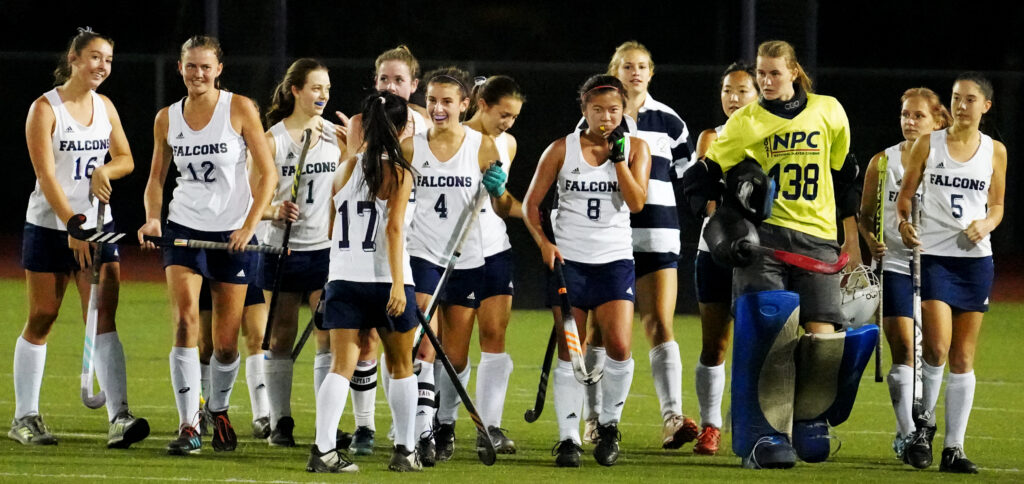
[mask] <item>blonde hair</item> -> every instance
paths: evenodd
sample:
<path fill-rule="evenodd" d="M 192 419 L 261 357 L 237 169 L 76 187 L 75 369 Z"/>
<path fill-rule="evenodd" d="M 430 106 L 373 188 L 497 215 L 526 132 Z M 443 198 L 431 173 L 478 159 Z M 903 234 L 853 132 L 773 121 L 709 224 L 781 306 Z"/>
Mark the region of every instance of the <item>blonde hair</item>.
<path fill-rule="evenodd" d="M 795 82 L 799 84 L 805 92 L 812 93 L 812 83 L 811 79 L 797 59 L 795 51 L 792 45 L 785 41 L 779 40 L 774 40 L 761 43 L 758 48 L 757 53 L 757 57 L 780 58 L 786 58 L 787 68 L 796 73 L 796 78 Z"/>
<path fill-rule="evenodd" d="M 387 61 L 394 60 L 402 62 L 408 66 L 412 79 L 418 79 L 420 67 L 417 60 L 413 55 L 408 47 L 404 45 L 399 45 L 380 54 L 375 61 L 375 77 L 382 64 Z"/>
<path fill-rule="evenodd" d="M 616 49 L 608 65 L 607 75 L 615 76 L 619 67 L 623 63 L 626 53 L 633 51 L 638 51 L 644 53 L 648 58 L 650 71 L 653 75 L 655 64 L 654 66 L 653 58 L 649 50 L 642 44 L 634 40 L 630 40 L 619 45 Z"/>
<path fill-rule="evenodd" d="M 953 119 L 949 111 L 941 102 L 937 94 L 929 88 L 924 87 L 908 88 L 900 98 L 901 104 L 913 97 L 919 97 L 923 99 L 929 107 L 929 111 L 935 122 L 935 130 L 942 129 L 949 127 L 952 123 Z"/>

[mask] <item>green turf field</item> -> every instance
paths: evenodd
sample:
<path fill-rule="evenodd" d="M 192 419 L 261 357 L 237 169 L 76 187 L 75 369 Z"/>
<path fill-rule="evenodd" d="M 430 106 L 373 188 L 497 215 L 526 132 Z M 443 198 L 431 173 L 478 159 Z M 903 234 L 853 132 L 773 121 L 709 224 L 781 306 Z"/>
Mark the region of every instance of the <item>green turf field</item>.
<path fill-rule="evenodd" d="M 704 482 L 780 479 L 811 481 L 925 482 L 935 480 L 1024 481 L 1024 405 L 1024 375 L 1018 351 L 1024 341 L 1016 323 L 1024 304 L 996 304 L 986 320 L 977 361 L 978 385 L 967 438 L 967 455 L 982 468 L 980 477 L 942 475 L 937 472 L 940 449 L 935 450 L 935 464 L 928 471 L 917 471 L 896 461 L 889 446 L 895 424 L 885 384 L 874 383 L 872 366 L 867 370 L 851 420 L 833 431 L 843 446 L 826 464 L 799 464 L 789 471 L 755 471 L 739 469 L 739 459 L 726 450 L 716 457 L 695 457 L 689 444 L 679 451 L 660 450 L 660 418 L 649 371 L 648 349 L 638 326 L 634 334 L 635 379 L 622 421 L 622 457 L 614 468 L 602 468 L 594 461 L 586 445 L 581 469 L 555 469 L 550 451 L 557 439 L 550 392 L 543 416 L 534 424 L 526 424 L 521 414 L 532 405 L 551 318 L 545 312 L 515 311 L 509 333 L 509 350 L 515 362 L 503 420 L 520 451 L 515 456 L 500 456 L 493 467 L 485 467 L 476 460 L 474 429 L 464 411 L 459 421 L 455 459 L 410 478 L 385 471 L 390 453 L 385 435 L 391 419 L 381 391 L 377 396 L 377 455 L 355 459 L 361 470 L 356 476 L 312 475 L 303 471 L 313 435 L 314 403 L 311 385 L 311 352 L 305 352 L 296 365 L 293 404 L 298 448 L 273 448 L 249 436 L 250 407 L 242 373 L 233 396 L 231 412 L 240 440 L 237 452 L 215 453 L 206 441 L 200 456 L 168 457 L 163 449 L 176 430 L 177 417 L 169 381 L 168 355 L 171 338 L 168 304 L 162 284 L 130 283 L 122 288 L 118 321 L 128 360 L 130 402 L 135 415 L 148 418 L 154 431 L 149 438 L 126 452 L 105 449 L 105 410 L 87 410 L 78 399 L 82 333 L 77 298 L 72 288 L 48 345 L 48 363 L 41 396 L 41 412 L 61 443 L 55 447 L 26 447 L 6 438 L 0 440 L 0 482 L 136 481 L 283 482 L 337 481 L 378 482 L 402 479 L 431 482 L 549 481 L 559 479 L 580 482 L 622 481 L 647 482 L 693 479 Z M 19 280 L 0 280 L 0 347 L 4 348 L 0 362 L 0 417 L 9 418 L 14 412 L 11 353 L 26 316 L 24 283 Z M 699 324 L 695 317 L 678 317 L 675 328 L 684 361 L 684 412 L 697 416 L 692 372 L 699 346 Z M 351 406 L 342 419 L 342 427 L 352 431 Z M 942 401 L 940 395 L 938 447 L 942 441 Z M 728 450 L 730 434 L 725 433 L 722 448 Z"/>

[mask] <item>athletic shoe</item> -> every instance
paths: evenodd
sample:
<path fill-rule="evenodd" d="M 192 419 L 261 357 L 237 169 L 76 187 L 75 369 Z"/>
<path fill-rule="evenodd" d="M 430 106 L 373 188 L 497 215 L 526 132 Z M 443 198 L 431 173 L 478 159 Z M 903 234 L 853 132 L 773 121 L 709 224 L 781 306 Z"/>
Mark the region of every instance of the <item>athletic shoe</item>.
<path fill-rule="evenodd" d="M 699 431 L 697 424 L 691 419 L 678 414 L 672 414 L 663 422 L 663 432 L 662 436 L 663 440 L 662 447 L 665 449 L 678 449 L 683 445 L 697 438 Z"/>
<path fill-rule="evenodd" d="M 132 444 L 140 441 L 146 438 L 150 432 L 150 428 L 147 420 L 143 418 L 135 418 L 128 410 L 124 410 L 117 415 L 111 423 L 108 432 L 108 439 L 107 448 L 113 448 L 126 449 Z"/>
<path fill-rule="evenodd" d="M 388 466 L 389 470 L 397 472 L 418 472 L 422 470 L 422 466 L 415 451 L 408 450 L 405 446 L 397 445 L 393 449 L 392 456 Z"/>
<path fill-rule="evenodd" d="M 831 451 L 829 426 L 824 418 L 823 419 L 794 421 L 792 431 L 792 445 L 798 457 L 805 462 L 812 463 L 824 462 L 829 456 Z"/>
<path fill-rule="evenodd" d="M 293 418 L 289 416 L 283 416 L 278 420 L 277 425 L 270 433 L 269 437 L 267 439 L 270 446 L 292 447 L 296 446 L 293 434 L 294 426 L 295 426 Z"/>
<path fill-rule="evenodd" d="M 13 420 L 8 436 L 14 440 L 26 445 L 57 445 L 57 440 L 45 424 L 39 414 L 29 415 Z"/>
<path fill-rule="evenodd" d="M 350 447 L 353 441 L 353 434 L 346 432 L 342 430 L 338 429 L 336 432 L 336 447 L 342 449 L 346 449 Z"/>
<path fill-rule="evenodd" d="M 971 474 L 978 474 L 978 467 L 965 456 L 963 449 L 959 446 L 945 448 L 942 453 L 939 469 L 940 472 Z"/>
<path fill-rule="evenodd" d="M 571 439 L 567 439 L 557 443 L 551 454 L 556 457 L 555 463 L 557 467 L 581 467 L 581 462 L 580 457 L 582 453 L 582 448 Z"/>
<path fill-rule="evenodd" d="M 270 436 L 271 430 L 269 417 L 260 417 L 252 421 L 252 434 L 255 439 L 266 439 Z"/>
<path fill-rule="evenodd" d="M 913 433 L 904 436 L 897 433 L 894 438 L 892 444 L 892 448 L 898 460 L 903 460 L 904 453 L 906 449 L 913 440 Z"/>
<path fill-rule="evenodd" d="M 605 425 L 599 425 L 597 428 L 598 439 L 593 452 L 595 459 L 600 465 L 607 466 L 611 466 L 615 464 L 619 456 L 619 447 L 618 443 L 621 439 L 621 435 L 618 430 L 616 421 Z"/>
<path fill-rule="evenodd" d="M 434 439 L 436 446 L 436 460 L 441 461 L 446 461 L 450 460 L 454 453 L 455 433 L 455 422 L 450 423 L 439 423 L 434 430 Z"/>
<path fill-rule="evenodd" d="M 311 446 L 310 456 L 307 462 L 306 469 L 307 472 L 323 473 L 346 473 L 359 471 L 358 466 L 351 461 L 346 454 L 335 449 L 322 453 L 318 449 L 317 444 Z"/>
<path fill-rule="evenodd" d="M 437 459 L 436 456 L 435 442 L 431 433 L 428 431 L 421 436 L 416 445 L 415 452 L 420 463 L 425 467 L 434 467 Z"/>
<path fill-rule="evenodd" d="M 774 434 L 760 437 L 754 446 L 750 454 L 742 459 L 742 467 L 750 469 L 785 469 L 792 468 L 796 461 L 796 453 L 786 436 L 782 434 Z"/>
<path fill-rule="evenodd" d="M 201 452 L 201 441 L 200 436 L 196 428 L 184 423 L 179 429 L 178 437 L 167 445 L 167 452 L 171 455 L 187 455 Z"/>
<path fill-rule="evenodd" d="M 237 437 L 235 432 L 228 417 L 227 410 L 216 412 L 206 409 L 212 420 L 213 428 L 213 436 L 211 440 L 212 447 L 216 451 L 234 451 L 237 445 Z"/>
<path fill-rule="evenodd" d="M 720 429 L 710 425 L 705 425 L 698 437 L 693 449 L 694 454 L 711 456 L 716 455 L 719 450 L 721 438 L 721 433 Z"/>
<path fill-rule="evenodd" d="M 583 443 L 592 444 L 597 442 L 598 436 L 597 432 L 598 422 L 596 416 L 592 419 L 587 419 L 585 422 L 584 432 L 582 438 Z"/>
<path fill-rule="evenodd" d="M 517 450 L 514 441 L 509 438 L 503 433 L 508 430 L 493 426 L 488 427 L 488 435 L 497 454 L 515 454 Z M 478 452 L 485 448 L 484 436 L 478 432 L 476 448 Z"/>
<path fill-rule="evenodd" d="M 373 453 L 375 431 L 367 427 L 357 427 L 353 440 L 348 450 L 355 455 L 372 455 Z"/>
<path fill-rule="evenodd" d="M 928 427 L 923 427 L 911 434 L 911 442 L 904 448 L 902 461 L 918 469 L 926 469 L 933 463 L 933 454 L 931 442 L 929 435 L 934 436 L 934 430 L 928 432 Z"/>

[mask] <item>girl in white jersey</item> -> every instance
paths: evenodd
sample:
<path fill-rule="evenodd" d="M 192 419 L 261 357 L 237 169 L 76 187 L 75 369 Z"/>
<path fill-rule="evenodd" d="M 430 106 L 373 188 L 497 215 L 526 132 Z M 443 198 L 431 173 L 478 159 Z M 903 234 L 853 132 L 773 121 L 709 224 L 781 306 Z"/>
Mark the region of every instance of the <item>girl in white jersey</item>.
<path fill-rule="evenodd" d="M 701 418 L 701 430 L 693 450 L 695 454 L 712 455 L 717 454 L 720 444 L 722 423 L 721 404 L 725 386 L 726 374 L 724 362 L 731 334 L 731 268 L 718 265 L 712 258 L 707 245 L 704 241 L 702 227 L 694 269 L 694 280 L 701 321 L 702 346 L 700 356 L 695 369 L 695 383 Z M 753 67 L 740 63 L 733 63 L 725 69 L 721 82 L 720 98 L 722 108 L 727 118 L 740 108 L 756 100 L 759 93 Z M 695 160 L 702 158 L 717 137 L 723 126 L 700 132 L 695 153 Z M 697 207 L 702 211 L 696 215 L 705 218 L 705 225 L 714 211 L 715 201 L 704 207 Z"/>
<path fill-rule="evenodd" d="M 107 244 L 94 258 L 90 244 L 68 237 L 65 222 L 78 212 L 88 215 L 87 223 L 96 224 L 98 202 L 109 203 L 112 190 L 110 180 L 122 178 L 133 170 L 133 159 L 117 112 L 110 100 L 95 91 L 110 74 L 113 55 L 113 41 L 85 27 L 73 38 L 55 73 L 57 87 L 36 99 L 30 108 L 26 124 L 27 149 L 38 180 L 28 203 L 22 250 L 29 300 L 29 316 L 14 348 L 14 374 L 15 412 L 9 436 L 24 445 L 55 445 L 57 441 L 47 428 L 39 412 L 39 397 L 46 356 L 47 337 L 56 319 L 68 283 L 77 285 L 83 310 L 88 307 L 92 264 L 100 264 L 98 318 L 93 360 L 98 381 L 105 394 L 109 422 L 108 447 L 124 448 L 148 436 L 149 428 L 145 419 L 135 419 L 129 411 L 126 392 L 125 358 L 115 325 L 119 283 L 119 261 L 116 246 Z M 112 218 L 107 205 L 104 221 L 112 227 Z M 112 160 L 103 164 L 108 151 Z"/>
<path fill-rule="evenodd" d="M 980 118 L 992 107 L 993 90 L 989 81 L 977 73 L 963 73 L 954 82 L 951 104 L 953 123 L 949 129 L 923 135 L 913 143 L 897 202 L 899 231 L 906 247 L 922 246 L 921 281 L 923 352 L 921 415 L 912 442 L 906 447 L 904 460 L 916 468 L 927 468 L 932 462 L 931 438 L 935 432 L 934 411 L 947 358 L 950 364 L 945 404 L 945 439 L 939 471 L 959 473 L 977 473 L 977 467 L 965 456 L 963 448 L 967 422 L 973 402 L 975 383 L 973 364 L 984 313 L 987 309 L 993 276 L 993 267 L 990 234 L 1002 221 L 1007 155 L 1005 146 L 979 131 Z M 919 186 L 923 186 L 921 231 L 920 236 L 910 222 L 911 200 Z"/>
<path fill-rule="evenodd" d="M 352 472 L 359 469 L 336 444 L 336 433 L 360 353 L 360 331 L 375 327 L 380 333 L 392 378 L 388 394 L 395 425 L 395 445 L 388 469 L 401 472 L 421 470 L 413 448 L 417 390 L 417 381 L 412 371 L 412 344 L 418 323 L 409 257 L 405 247 L 405 212 L 413 184 L 413 170 L 401 153 L 398 135 L 406 121 L 406 103 L 402 97 L 384 91 L 370 95 L 363 103 L 362 116 L 366 151 L 350 159 L 339 171 L 333 185 L 332 210 L 332 239 L 329 282 L 326 288 L 323 329 L 329 329 L 333 359 L 331 369 L 318 392 L 316 410 L 316 437 L 306 468 L 310 472 Z"/>
<path fill-rule="evenodd" d="M 911 269 L 912 250 L 903 244 L 899 231 L 895 200 L 901 185 L 913 143 L 921 136 L 948 127 L 951 122 L 951 116 L 934 92 L 927 88 L 920 87 L 906 90 L 901 99 L 900 124 L 905 141 L 890 147 L 872 157 L 865 173 L 859 222 L 860 232 L 866 242 L 873 257 L 882 264 L 883 310 L 883 325 L 893 361 L 887 380 L 897 422 L 897 434 L 892 445 L 899 459 L 904 457 L 903 449 L 910 439 L 915 429 L 912 412 L 914 397 L 914 352 L 913 289 Z M 883 241 L 877 239 L 877 217 L 879 199 L 882 203 Z M 879 177 L 884 177 L 884 187 L 879 187 Z"/>
<path fill-rule="evenodd" d="M 369 329 L 361 334 L 360 348 L 361 352 L 351 392 L 356 429 L 352 441 L 351 450 L 357 455 L 372 455 L 375 438 L 375 405 L 377 385 L 379 339 L 375 330 Z M 382 53 L 376 58 L 373 82 L 375 91 L 386 91 L 396 95 L 408 102 L 411 95 L 418 89 L 420 68 L 417 60 L 406 46 L 400 45 Z M 336 130 L 347 145 L 345 160 L 365 150 L 361 113 L 348 120 L 342 112 L 335 112 L 341 121 Z M 407 102 L 407 121 L 399 136 L 400 140 L 425 132 L 429 127 L 423 107 Z M 329 350 L 326 338 L 318 335 L 318 352 L 314 367 L 315 386 L 321 381 L 330 365 Z M 406 212 L 407 224 L 411 221 L 414 210 L 415 193 Z M 387 389 L 388 372 L 382 366 L 383 389 Z"/>
<path fill-rule="evenodd" d="M 416 197 L 415 212 L 409 234 L 409 250 L 416 286 L 417 304 L 423 309 L 436 288 L 447 261 L 445 251 L 455 233 L 460 214 L 474 207 L 474 198 L 484 171 L 501 169 L 489 164 L 501 159 L 492 137 L 462 126 L 461 117 L 469 105 L 468 75 L 460 69 L 449 67 L 433 71 L 427 77 L 427 109 L 433 123 L 427 133 L 402 140 L 403 157 L 411 161 L 416 173 Z M 481 226 L 477 223 L 471 225 L 453 273 L 440 293 L 438 311 L 440 333 L 447 354 L 465 388 L 470 376 L 468 353 L 475 312 L 483 286 L 484 266 Z M 436 460 L 449 460 L 454 449 L 454 424 L 459 398 L 449 378 L 435 376 L 434 353 L 428 342 L 423 340 L 418 355 L 420 392 L 422 403 L 417 411 L 418 453 L 424 465 L 432 466 Z M 430 439 L 434 408 L 426 403 L 432 400 L 435 381 L 441 397 L 437 417 L 439 424 Z"/>
<path fill-rule="evenodd" d="M 230 394 L 239 368 L 238 338 L 246 289 L 257 267 L 251 253 L 239 250 L 256 239 L 252 236 L 276 185 L 276 175 L 254 102 L 218 88 L 222 54 L 216 38 L 195 35 L 182 45 L 178 66 L 189 95 L 158 113 L 154 128 L 154 153 L 145 195 L 146 222 L 138 231 L 140 243 L 154 249 L 142 236 L 149 235 L 228 242 L 230 251 L 210 251 L 175 247 L 163 249 L 163 260 L 174 317 L 175 336 L 170 356 L 171 380 L 179 416 L 179 436 L 166 447 L 169 454 L 184 455 L 200 451 L 201 443 L 195 427 L 199 409 L 200 373 L 197 344 L 199 330 L 198 297 L 203 277 L 210 279 L 213 308 L 212 334 L 214 353 L 211 362 L 211 397 L 205 407 L 214 420 L 213 447 L 219 451 L 233 450 L 238 442 L 227 415 Z M 161 223 L 164 183 L 172 161 L 179 174 L 164 227 Z M 251 192 L 246 167 L 246 149 L 250 150 L 258 184 Z"/>
<path fill-rule="evenodd" d="M 335 137 L 334 125 L 321 117 L 330 96 L 330 80 L 326 66 L 315 59 L 304 58 L 295 61 L 289 68 L 274 93 L 272 105 L 266 116 L 268 128 L 266 136 L 277 169 L 278 183 L 274 200 L 263 213 L 263 218 L 272 220 L 264 243 L 281 246 L 287 221 L 292 222 L 289 243 L 291 251 L 280 268 L 276 256 L 262 257 L 256 283 L 270 300 L 276 277 L 280 279 L 269 350 L 264 362 L 270 412 L 270 445 L 295 446 L 293 435 L 294 421 L 291 416 L 290 402 L 293 368 L 291 354 L 297 332 L 299 308 L 305 298 L 311 308 L 316 308 L 327 280 L 330 251 L 329 230 L 331 186 L 342 152 Z M 303 144 L 302 134 L 305 129 L 311 129 L 312 137 L 301 174 L 297 172 Z M 290 200 L 295 177 L 299 177 L 295 204 Z"/>
<path fill-rule="evenodd" d="M 580 90 L 580 104 L 589 128 L 571 134 L 552 143 L 542 155 L 524 202 L 526 224 L 540 249 L 545 264 L 552 270 L 556 263 L 563 263 L 567 288 L 576 321 L 586 321 L 588 311 L 593 310 L 596 324 L 601 329 L 607 354 L 602 385 L 602 408 L 598 422 L 599 441 L 594 453 L 600 465 L 613 465 L 618 458 L 619 422 L 632 379 L 634 366 L 630 351 L 634 295 L 634 269 L 629 215 L 640 211 L 644 206 L 650 166 L 650 153 L 646 142 L 638 138 L 624 137 L 623 113 L 627 97 L 621 82 L 613 76 L 597 75 L 587 80 Z M 556 466 L 578 467 L 580 454 L 579 417 L 583 402 L 583 386 L 575 379 L 564 339 L 559 339 L 559 366 L 554 370 L 555 406 L 559 430 Z M 557 246 L 545 236 L 541 227 L 540 204 L 553 183 L 557 183 L 559 205 L 553 223 Z M 581 337 L 585 338 L 586 328 L 580 326 Z"/>

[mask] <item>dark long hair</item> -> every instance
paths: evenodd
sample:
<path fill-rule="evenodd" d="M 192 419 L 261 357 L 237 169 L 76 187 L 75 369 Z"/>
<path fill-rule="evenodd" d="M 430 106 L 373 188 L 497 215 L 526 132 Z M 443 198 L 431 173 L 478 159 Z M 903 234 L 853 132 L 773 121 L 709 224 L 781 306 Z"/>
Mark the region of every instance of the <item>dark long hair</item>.
<path fill-rule="evenodd" d="M 80 56 L 84 48 L 88 46 L 93 40 L 98 38 L 105 40 L 113 49 L 114 43 L 110 37 L 94 32 L 89 26 L 78 29 L 78 33 L 69 41 L 68 48 L 63 52 L 53 73 L 55 81 L 54 85 L 60 85 L 66 82 L 70 77 L 72 73 L 72 68 L 67 58 L 70 53 Z"/>
<path fill-rule="evenodd" d="M 413 168 L 403 156 L 399 136 L 408 120 L 408 111 L 407 102 L 401 97 L 386 91 L 380 91 L 372 94 L 363 100 L 361 108 L 363 133 L 366 147 L 362 165 L 364 181 L 368 189 L 368 201 L 377 196 L 383 184 L 386 170 L 392 175 L 397 182 L 401 181 L 405 170 L 412 172 Z"/>
<path fill-rule="evenodd" d="M 318 70 L 328 71 L 327 67 L 318 60 L 310 58 L 300 58 L 292 63 L 287 70 L 282 80 L 275 89 L 272 98 L 272 104 L 265 117 L 267 129 L 276 124 L 293 112 L 295 105 L 295 98 L 291 90 L 292 86 L 301 90 L 305 85 L 309 73 Z"/>

